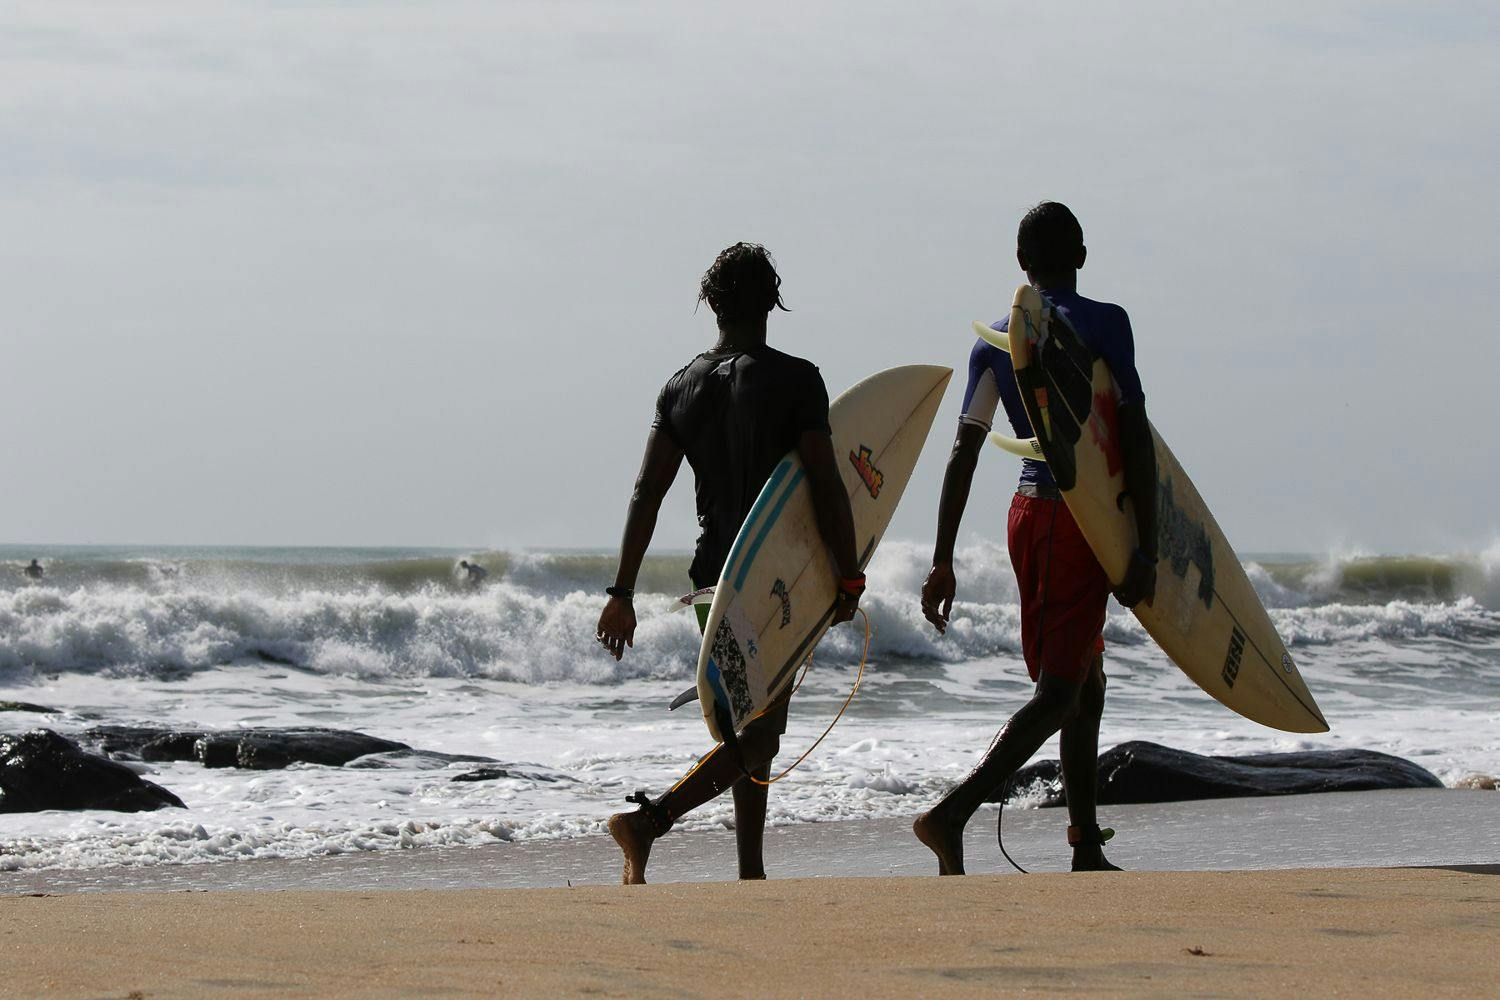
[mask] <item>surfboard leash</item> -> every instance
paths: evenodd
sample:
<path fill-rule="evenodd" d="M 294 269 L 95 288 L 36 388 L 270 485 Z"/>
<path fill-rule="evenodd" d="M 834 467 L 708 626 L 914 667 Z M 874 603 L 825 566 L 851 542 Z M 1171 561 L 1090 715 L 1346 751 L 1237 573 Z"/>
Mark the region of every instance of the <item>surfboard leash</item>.
<path fill-rule="evenodd" d="M 746 775 L 753 783 L 768 787 L 786 777 L 809 757 L 812 753 L 831 732 L 852 702 L 860 687 L 867 662 L 868 654 L 873 635 L 873 629 L 868 615 L 863 608 L 856 608 L 864 620 L 865 634 L 863 648 L 857 674 L 850 692 L 832 721 L 828 725 L 823 732 L 801 756 L 781 773 L 767 779 L 761 779 L 751 775 Z M 792 695 L 800 688 L 812 664 L 812 654 L 809 655 Z"/>
<path fill-rule="evenodd" d="M 1003 785 L 997 813 L 997 844 L 1003 856 L 1017 871 L 1023 874 L 1029 874 L 1028 870 L 1019 865 L 1008 853 L 1003 842 L 1003 812 L 1006 800 L 1010 792 L 1015 774 L 1011 774 Z"/>

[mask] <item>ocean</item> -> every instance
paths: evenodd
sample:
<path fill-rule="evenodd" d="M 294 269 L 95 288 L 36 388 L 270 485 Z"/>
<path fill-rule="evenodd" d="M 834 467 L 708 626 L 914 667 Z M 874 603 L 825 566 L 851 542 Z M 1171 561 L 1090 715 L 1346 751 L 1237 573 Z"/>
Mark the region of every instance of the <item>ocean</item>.
<path fill-rule="evenodd" d="M 479 845 L 592 835 L 636 787 L 660 793 L 711 745 L 696 706 L 668 714 L 667 702 L 691 682 L 699 636 L 691 616 L 670 611 L 675 596 L 689 589 L 686 554 L 650 556 L 638 584 L 636 641 L 618 665 L 592 641 L 603 587 L 613 576 L 613 553 L 370 549 L 164 548 L 0 546 L 0 699 L 40 703 L 55 712 L 0 712 L 0 733 L 44 726 L 72 736 L 104 723 L 199 727 L 322 726 L 359 731 L 442 753 L 483 755 L 514 766 L 514 777 L 474 783 L 450 780 L 475 765 L 420 757 L 254 772 L 176 763 L 139 765 L 190 807 L 150 813 L 68 812 L 0 814 L 0 872 L 306 857 L 438 845 Z M 1333 728 L 1327 735 L 1293 736 L 1259 727 L 1221 708 L 1167 661 L 1127 611 L 1112 606 L 1105 633 L 1110 684 L 1100 746 L 1141 738 L 1207 754 L 1360 746 L 1408 757 L 1454 785 L 1473 774 L 1500 774 L 1500 544 L 1467 554 L 1404 556 L 1267 554 L 1246 557 L 1246 567 Z M 1008 556 L 999 544 L 971 543 L 958 554 L 959 600 L 949 632 L 940 638 L 922 619 L 917 600 L 930 548 L 889 540 L 871 565 L 865 605 L 875 630 L 863 689 L 828 741 L 770 795 L 774 825 L 911 815 L 963 775 L 1030 689 L 1019 654 L 1018 612 Z M 787 763 L 820 733 L 849 690 L 863 633 L 845 625 L 824 641 L 794 706 L 782 757 Z M 681 825 L 702 830 L 730 823 L 728 797 L 691 814 Z M 464 557 L 490 570 L 483 586 L 467 588 L 456 569 Z M 35 556 L 47 570 L 41 582 L 26 581 L 21 568 Z"/>

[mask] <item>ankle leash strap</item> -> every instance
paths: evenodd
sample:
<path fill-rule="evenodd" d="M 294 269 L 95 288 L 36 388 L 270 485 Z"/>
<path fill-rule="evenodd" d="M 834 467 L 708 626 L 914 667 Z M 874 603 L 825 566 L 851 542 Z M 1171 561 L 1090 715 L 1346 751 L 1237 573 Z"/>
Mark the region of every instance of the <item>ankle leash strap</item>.
<path fill-rule="evenodd" d="M 1107 842 L 1116 834 L 1112 828 L 1102 828 L 1096 825 L 1086 826 L 1068 826 L 1067 831 L 1067 840 L 1070 846 L 1101 846 Z"/>

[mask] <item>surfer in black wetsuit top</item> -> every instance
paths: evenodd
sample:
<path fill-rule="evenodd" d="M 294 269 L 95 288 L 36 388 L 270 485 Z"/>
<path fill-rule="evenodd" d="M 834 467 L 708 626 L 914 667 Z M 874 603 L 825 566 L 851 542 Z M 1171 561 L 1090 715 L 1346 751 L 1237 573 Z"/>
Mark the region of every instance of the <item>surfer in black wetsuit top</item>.
<path fill-rule="evenodd" d="M 29 565 L 25 567 L 23 572 L 28 579 L 33 580 L 39 580 L 43 578 L 45 572 L 37 559 L 32 559 Z"/>
<path fill-rule="evenodd" d="M 686 457 L 694 473 L 700 534 L 689 573 L 696 588 L 716 585 L 736 534 L 776 464 L 795 448 L 805 468 L 821 535 L 834 556 L 840 576 L 833 624 L 852 619 L 864 584 L 856 555 L 852 512 L 836 465 L 830 433 L 827 392 L 816 366 L 766 346 L 766 321 L 773 308 L 783 308 L 774 262 L 762 246 L 740 242 L 720 253 L 701 281 L 700 298 L 716 313 L 718 336 L 715 346 L 673 375 L 662 389 L 627 516 L 618 571 L 596 629 L 596 639 L 619 661 L 634 635 L 633 588 L 664 497 Z M 770 767 L 785 729 L 788 697 L 748 724 L 737 738 L 738 751 L 723 743 L 711 750 L 668 792 L 654 800 L 639 795 L 640 809 L 611 816 L 608 828 L 624 853 L 623 883 L 642 883 L 651 845 L 685 813 L 733 788 L 740 879 L 764 879 L 762 847 Z M 709 608 L 699 605 L 701 629 Z"/>

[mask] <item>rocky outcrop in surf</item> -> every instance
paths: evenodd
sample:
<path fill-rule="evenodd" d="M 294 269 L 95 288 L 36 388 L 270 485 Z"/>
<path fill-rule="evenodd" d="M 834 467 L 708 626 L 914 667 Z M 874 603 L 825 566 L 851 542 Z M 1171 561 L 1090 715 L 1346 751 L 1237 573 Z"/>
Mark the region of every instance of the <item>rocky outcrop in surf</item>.
<path fill-rule="evenodd" d="M 1131 741 L 1114 747 L 1099 756 L 1099 804 L 1104 805 L 1184 801 L 1204 799 L 1387 789 L 1445 787 L 1434 774 L 1408 760 L 1375 751 L 1358 749 L 1260 754 L 1240 756 L 1206 756 L 1143 741 Z M 1006 801 L 1035 797 L 1040 791 L 1042 807 L 1066 805 L 1059 761 L 1047 760 L 1021 769 L 1012 780 Z"/>
<path fill-rule="evenodd" d="M 571 782 L 576 780 L 569 776 L 531 764 L 526 771 L 509 766 L 485 766 L 459 774 L 449 779 L 453 782 L 475 782 L 510 779 L 550 783 L 555 782 Z"/>
<path fill-rule="evenodd" d="M 53 714 L 57 711 L 52 708 L 28 702 L 0 700 L 0 712 L 23 712 L 41 714 Z"/>
<path fill-rule="evenodd" d="M 186 808 L 183 802 L 170 791 L 140 777 L 125 765 L 89 751 L 51 730 L 38 729 L 20 735 L 0 736 L 0 813 L 29 812 L 48 810 L 108 810 L 126 812 L 150 811 L 168 807 Z"/>
<path fill-rule="evenodd" d="M 322 728 L 262 728 L 231 730 L 172 730 L 149 727 L 106 725 L 87 730 L 82 737 L 113 758 L 152 762 L 179 761 L 196 762 L 211 768 L 231 767 L 257 770 L 280 769 L 297 762 L 340 767 L 367 755 L 412 751 L 406 744 L 357 732 Z"/>

